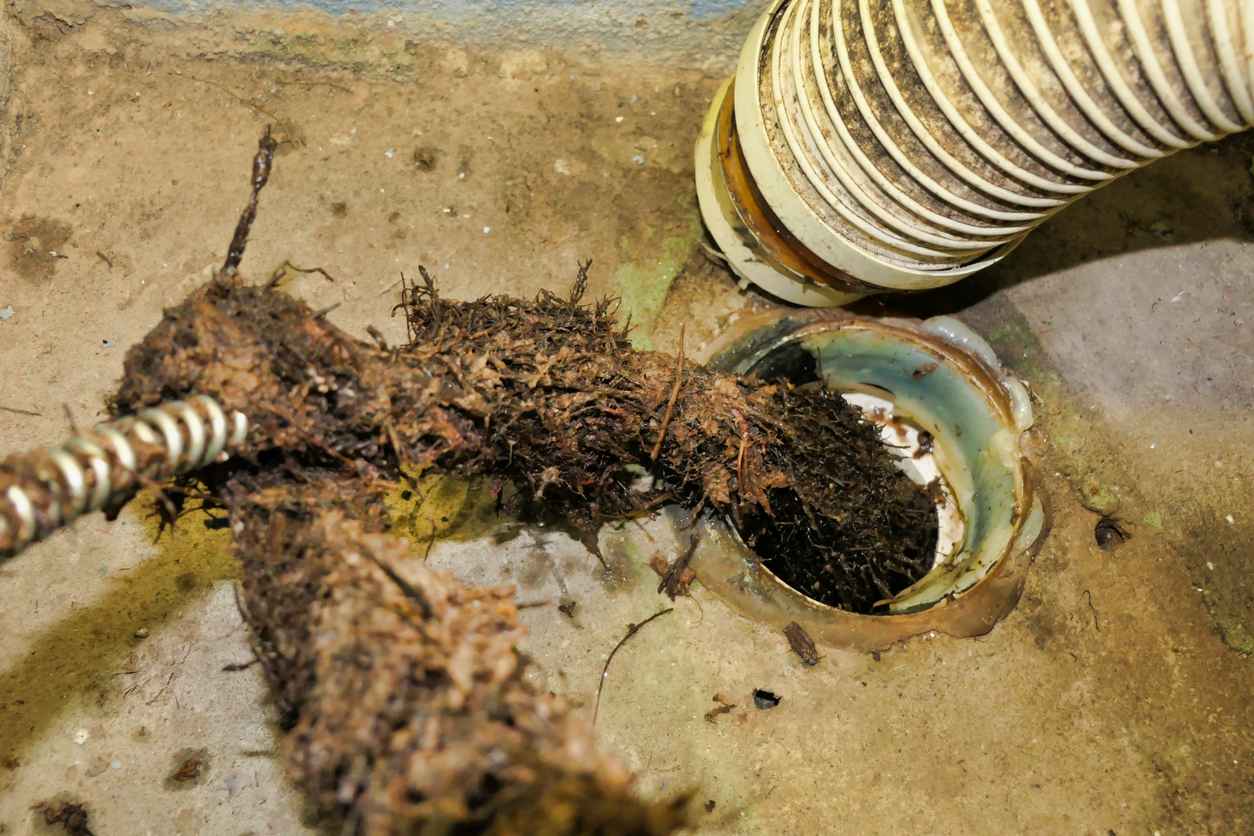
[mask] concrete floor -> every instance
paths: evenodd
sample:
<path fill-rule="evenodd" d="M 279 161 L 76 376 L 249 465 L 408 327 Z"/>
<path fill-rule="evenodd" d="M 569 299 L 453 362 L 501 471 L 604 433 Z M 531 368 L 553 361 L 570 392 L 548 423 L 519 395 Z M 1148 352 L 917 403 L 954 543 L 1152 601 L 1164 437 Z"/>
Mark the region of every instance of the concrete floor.
<path fill-rule="evenodd" d="M 597 726 L 602 744 L 639 772 L 646 792 L 696 787 L 706 833 L 1252 833 L 1254 825 L 1254 477 L 1247 452 L 1254 443 L 1254 141 L 1242 137 L 1176 157 L 1108 188 L 1040 229 L 1002 266 L 956 288 L 866 309 L 955 312 L 988 338 L 1037 395 L 1044 442 L 1039 467 L 1053 523 L 1018 609 L 985 638 L 923 637 L 876 657 L 828 649 L 818 668 L 802 668 L 780 635 L 738 617 L 702 588 L 623 647 L 610 671 Z M 391 339 L 404 331 L 389 315 L 400 273 L 428 265 L 451 296 L 564 288 L 580 259 L 593 258 L 593 291 L 621 294 L 644 346 L 672 349 L 685 322 L 690 347 L 710 340 L 738 311 L 772 304 L 735 287 L 701 255 L 689 150 L 720 72 L 553 50 L 485 51 L 436 43 L 375 43 L 348 55 L 320 17 L 299 17 L 300 39 L 231 25 L 173 25 L 135 13 L 98 10 L 88 19 L 41 16 L 24 2 L 5 24 L 13 71 L 0 82 L 0 271 L 0 362 L 0 451 L 14 451 L 63 438 L 69 412 L 80 424 L 95 420 L 120 373 L 123 351 L 219 262 L 243 199 L 249 159 L 264 123 L 285 139 L 244 266 L 262 276 L 286 259 L 332 273 L 299 277 L 291 288 L 355 334 L 374 323 Z M 94 517 L 0 568 L 0 833 L 43 833 L 33 803 L 65 796 L 85 802 L 96 834 L 318 832 L 273 756 L 277 730 L 259 670 L 223 671 L 250 658 L 224 539 L 190 524 L 160 542 L 138 503 L 112 525 Z M 626 628 L 663 607 L 647 559 L 674 551 L 662 521 L 603 532 L 603 544 L 626 578 L 610 585 L 580 546 L 550 531 L 503 534 L 464 508 L 431 559 L 469 578 L 517 582 L 521 601 L 577 600 L 573 621 L 546 605 L 525 610 L 540 679 L 591 709 L 604 659 Z M 1116 512 L 1133 538 L 1109 554 L 1093 546 L 1094 508 Z M 195 781 L 169 780 L 189 752 L 203 750 L 206 766 Z M 751 707 L 755 686 L 785 697 L 771 712 Z M 703 719 L 717 693 L 739 707 L 710 724 Z"/>

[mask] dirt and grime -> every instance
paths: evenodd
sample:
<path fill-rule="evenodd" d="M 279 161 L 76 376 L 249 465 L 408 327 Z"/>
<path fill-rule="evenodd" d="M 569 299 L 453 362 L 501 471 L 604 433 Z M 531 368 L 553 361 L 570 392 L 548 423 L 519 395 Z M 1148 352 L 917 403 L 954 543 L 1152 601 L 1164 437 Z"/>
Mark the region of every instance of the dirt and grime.
<path fill-rule="evenodd" d="M 58 800 L 37 803 L 32 809 L 50 830 L 56 829 L 70 836 L 95 836 L 90 828 L 90 813 L 85 804 L 71 800 Z"/>
<path fill-rule="evenodd" d="M 662 655 L 620 652 L 597 726 L 599 742 L 639 773 L 642 791 L 660 795 L 694 782 L 717 807 L 702 832 L 811 834 L 836 821 L 847 831 L 1230 833 L 1250 826 L 1251 686 L 1249 614 L 1250 473 L 1237 453 L 1252 444 L 1248 279 L 1254 264 L 1239 207 L 1250 204 L 1250 147 L 1234 141 L 1156 164 L 1059 215 L 992 274 L 918 300 L 926 313 L 959 312 L 1031 384 L 1048 443 L 1041 470 L 1053 525 L 1018 609 L 987 638 L 918 640 L 873 659 L 829 650 L 822 666 L 803 670 L 778 633 L 733 617 L 698 585 L 642 637 Z M 657 348 L 676 347 L 681 324 L 694 351 L 759 296 L 741 296 L 696 250 L 689 147 L 718 75 L 626 58 L 593 63 L 572 51 L 547 54 L 550 73 L 504 79 L 498 55 L 462 45 L 425 43 L 395 71 L 355 38 L 334 55 L 253 29 L 179 27 L 102 9 L 65 27 L 10 32 L 16 62 L 4 129 L 0 201 L 7 223 L 39 217 L 73 228 L 48 281 L 0 280 L 0 359 L 8 378 L 0 449 L 25 449 L 64 437 L 63 403 L 88 424 L 121 374 L 122 353 L 217 266 L 240 202 L 241 136 L 250 142 L 272 111 L 305 144 L 280 146 L 282 171 L 249 252 L 261 270 L 307 254 L 343 283 L 296 275 L 287 289 L 317 310 L 342 302 L 327 318 L 356 335 L 376 323 L 391 345 L 404 341 L 402 322 L 378 316 L 400 272 L 428 262 L 460 298 L 564 288 L 579 258 L 593 258 L 592 296 L 634 283 L 643 309 L 661 299 L 650 336 Z M 0 824 L 23 834 L 49 786 L 66 786 L 90 806 L 93 832 L 131 832 L 136 809 L 174 833 L 315 832 L 281 769 L 261 671 L 220 672 L 251 655 L 233 598 L 225 541 L 191 521 L 153 545 L 154 528 L 129 511 L 111 527 L 91 518 L 40 548 L 39 559 L 0 566 L 0 578 L 25 606 L 0 615 L 9 642 L 0 653 L 1 748 L 14 754 L 0 769 Z M 611 585 L 584 563 L 583 547 L 556 532 L 447 540 L 420 525 L 412 536 L 434 566 L 484 583 L 519 584 L 519 600 L 579 600 L 578 626 L 552 607 L 520 611 L 540 682 L 590 709 L 604 656 L 628 624 L 658 608 L 657 575 L 631 573 L 632 555 L 681 555 L 683 545 L 644 543 L 631 529 L 602 535 L 602 550 L 621 576 Z M 162 783 L 188 739 L 214 753 L 211 780 L 171 800 Z M 747 695 L 763 682 L 788 697 L 778 709 L 703 722 L 713 692 Z M 1108 554 L 1097 549 L 1091 507 L 1127 521 L 1135 537 Z M 445 150 L 428 173 L 411 164 L 407 153 L 424 145 Z M 645 167 L 630 161 L 643 137 L 653 140 Z M 1139 232 L 1166 218 L 1171 240 Z M 17 277 L 4 242 L 0 270 Z"/>

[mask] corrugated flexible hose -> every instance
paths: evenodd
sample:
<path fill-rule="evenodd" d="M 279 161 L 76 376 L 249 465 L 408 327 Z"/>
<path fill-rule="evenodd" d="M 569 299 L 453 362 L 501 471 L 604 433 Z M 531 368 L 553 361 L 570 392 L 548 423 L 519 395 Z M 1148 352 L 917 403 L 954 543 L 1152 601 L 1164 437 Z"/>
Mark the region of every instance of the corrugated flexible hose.
<path fill-rule="evenodd" d="M 1254 2 L 1247 0 L 775 0 L 746 41 L 736 75 L 715 102 L 696 150 L 697 180 L 702 212 L 713 238 L 737 275 L 788 301 L 813 305 L 837 305 L 874 292 L 922 290 L 952 283 L 1000 261 L 1041 221 L 1091 191 L 1170 153 L 1254 126 Z"/>

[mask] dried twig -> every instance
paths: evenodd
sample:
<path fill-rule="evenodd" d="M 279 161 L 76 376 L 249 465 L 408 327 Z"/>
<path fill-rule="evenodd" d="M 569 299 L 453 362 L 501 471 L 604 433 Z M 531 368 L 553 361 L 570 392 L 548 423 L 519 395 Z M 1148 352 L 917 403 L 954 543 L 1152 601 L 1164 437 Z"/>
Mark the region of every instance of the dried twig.
<path fill-rule="evenodd" d="M 294 264 L 289 260 L 285 260 L 271 275 L 267 285 L 269 287 L 275 287 L 280 283 L 289 269 L 295 272 L 306 274 L 316 273 L 322 276 L 332 283 L 336 283 L 336 279 L 320 266 L 316 267 L 304 268 Z"/>
<path fill-rule="evenodd" d="M 271 133 L 271 128 L 267 125 L 259 142 L 259 147 L 253 161 L 250 199 L 238 221 L 221 271 L 221 275 L 230 276 L 235 274 L 242 259 L 253 221 L 256 217 L 259 195 L 268 181 L 277 144 Z"/>
<path fill-rule="evenodd" d="M 614 657 L 625 643 L 645 626 L 656 619 L 673 611 L 673 608 L 667 608 L 659 611 L 638 624 L 629 624 L 626 634 L 619 641 L 611 651 L 605 662 L 598 687 L 594 708 L 593 724 L 595 725 L 599 711 L 599 707 L 605 682 L 608 675 L 608 669 Z"/>
<path fill-rule="evenodd" d="M 1087 599 L 1088 605 L 1093 615 L 1094 625 L 1097 631 L 1101 632 L 1100 622 L 1098 612 L 1093 603 L 1092 598 L 1091 591 L 1087 589 L 1084 592 Z"/>

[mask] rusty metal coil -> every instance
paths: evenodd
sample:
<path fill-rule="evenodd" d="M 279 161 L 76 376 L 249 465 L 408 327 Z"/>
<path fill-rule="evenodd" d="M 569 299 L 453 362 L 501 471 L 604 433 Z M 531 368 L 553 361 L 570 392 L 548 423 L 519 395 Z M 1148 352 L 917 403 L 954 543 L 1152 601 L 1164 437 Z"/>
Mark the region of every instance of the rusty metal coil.
<path fill-rule="evenodd" d="M 203 467 L 220 460 L 243 443 L 248 431 L 248 419 L 238 411 L 228 415 L 214 399 L 200 394 L 185 401 L 171 402 L 116 421 L 102 424 L 57 447 L 11 457 L 0 464 L 0 556 L 13 556 L 84 514 L 103 509 L 146 482 L 158 481 Z"/>

